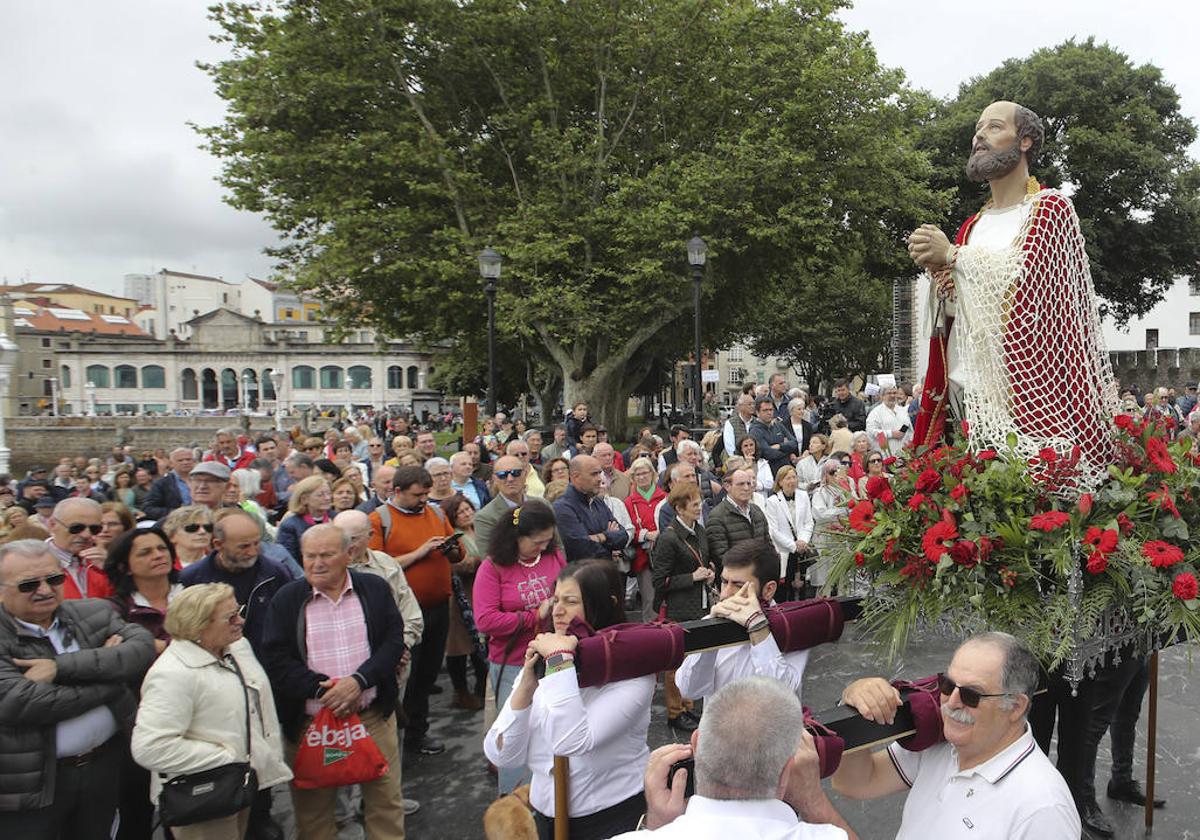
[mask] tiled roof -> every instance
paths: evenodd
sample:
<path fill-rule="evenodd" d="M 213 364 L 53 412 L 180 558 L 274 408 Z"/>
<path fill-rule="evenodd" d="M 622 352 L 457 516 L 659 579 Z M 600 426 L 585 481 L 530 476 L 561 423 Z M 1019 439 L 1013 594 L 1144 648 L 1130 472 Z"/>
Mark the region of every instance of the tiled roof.
<path fill-rule="evenodd" d="M 19 328 L 42 332 L 66 333 L 75 332 L 103 335 L 118 335 L 142 338 L 152 337 L 142 329 L 126 319 L 111 315 L 103 316 L 84 312 L 76 309 L 50 308 L 30 305 L 23 301 L 15 301 L 14 306 L 14 325 Z"/>

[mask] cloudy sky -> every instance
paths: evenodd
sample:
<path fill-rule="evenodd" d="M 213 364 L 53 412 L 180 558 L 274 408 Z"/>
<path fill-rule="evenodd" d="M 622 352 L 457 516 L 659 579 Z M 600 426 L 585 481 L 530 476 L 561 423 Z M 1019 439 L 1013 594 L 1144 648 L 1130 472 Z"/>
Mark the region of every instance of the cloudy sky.
<path fill-rule="evenodd" d="M 215 179 L 219 165 L 201 149 L 187 121 L 208 125 L 219 121 L 223 107 L 195 62 L 220 57 L 222 48 L 211 43 L 205 3 L 192 0 L 38 0 L 0 3 L 0 31 L 6 35 L 0 59 L 0 211 L 0 277 L 9 281 L 69 282 L 119 293 L 123 274 L 169 268 L 239 280 L 248 274 L 266 276 L 271 261 L 260 252 L 275 239 L 263 220 L 227 207 Z M 991 3 L 933 0 L 913 4 L 887 0 L 861 0 L 843 16 L 854 29 L 868 30 L 884 64 L 903 68 L 913 84 L 947 96 L 963 80 L 988 71 L 1004 60 L 1074 37 L 1096 36 L 1127 53 L 1136 62 L 1155 62 L 1181 93 L 1183 112 L 1200 122 L 1200 77 L 1195 56 L 1200 9 L 1174 0 L 1046 0 Z"/>

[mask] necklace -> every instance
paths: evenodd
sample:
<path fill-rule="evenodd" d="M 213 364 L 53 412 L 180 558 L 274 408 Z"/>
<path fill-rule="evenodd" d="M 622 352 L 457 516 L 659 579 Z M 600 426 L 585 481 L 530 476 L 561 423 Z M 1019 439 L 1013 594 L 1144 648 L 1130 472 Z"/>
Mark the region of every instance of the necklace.
<path fill-rule="evenodd" d="M 537 566 L 540 561 L 540 555 L 531 561 L 527 561 L 517 558 L 517 562 L 522 566 L 526 568 L 533 568 Z"/>

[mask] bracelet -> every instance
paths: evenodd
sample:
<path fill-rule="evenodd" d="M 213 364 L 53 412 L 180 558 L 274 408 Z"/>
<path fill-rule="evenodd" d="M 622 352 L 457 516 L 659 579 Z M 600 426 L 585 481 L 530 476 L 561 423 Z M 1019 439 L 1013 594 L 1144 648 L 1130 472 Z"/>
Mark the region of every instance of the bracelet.
<path fill-rule="evenodd" d="M 544 658 L 547 660 L 557 655 L 563 655 L 573 659 L 575 651 L 567 649 L 558 649 L 553 651 L 552 651 Z"/>
<path fill-rule="evenodd" d="M 758 622 L 746 628 L 749 635 L 765 629 L 769 630 L 770 625 L 768 620 L 764 617 Z"/>
<path fill-rule="evenodd" d="M 750 625 L 755 622 L 756 618 L 761 618 L 765 620 L 765 617 L 761 610 L 758 610 L 750 615 L 747 619 L 745 627 L 746 626 L 748 630 Z"/>

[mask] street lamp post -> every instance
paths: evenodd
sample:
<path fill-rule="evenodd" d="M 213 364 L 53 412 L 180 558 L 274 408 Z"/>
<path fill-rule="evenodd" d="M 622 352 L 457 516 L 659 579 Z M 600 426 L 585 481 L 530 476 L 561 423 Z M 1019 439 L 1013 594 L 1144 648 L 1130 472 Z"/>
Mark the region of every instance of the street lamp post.
<path fill-rule="evenodd" d="M 58 378 L 53 376 L 48 378 L 51 388 L 51 416 L 55 417 L 58 416 Z"/>
<path fill-rule="evenodd" d="M 241 399 L 243 414 L 250 414 L 250 401 L 249 399 L 251 378 L 249 372 L 243 372 L 241 379 L 242 388 Z"/>
<path fill-rule="evenodd" d="M 87 396 L 87 416 L 96 417 L 96 386 L 94 382 L 88 381 L 85 385 L 85 389 Z"/>
<path fill-rule="evenodd" d="M 351 383 L 347 376 L 345 387 L 345 409 L 347 422 L 351 421 L 353 411 Z"/>
<path fill-rule="evenodd" d="M 703 423 L 703 394 L 701 364 L 702 347 L 701 342 L 701 286 L 706 258 L 707 246 L 703 239 L 696 235 L 687 242 L 688 261 L 692 267 L 692 276 L 694 287 L 694 395 L 694 424 L 698 429 Z"/>
<path fill-rule="evenodd" d="M 484 290 L 487 297 L 488 337 L 488 385 L 486 409 L 488 417 L 494 417 L 497 411 L 496 400 L 496 365 L 494 304 L 496 292 L 496 281 L 500 278 L 502 259 L 501 255 L 489 246 L 479 253 L 478 258 L 481 277 L 484 281 Z"/>
<path fill-rule="evenodd" d="M 284 376 L 283 371 L 276 369 L 271 369 L 268 373 L 274 389 L 275 399 L 275 427 L 276 431 L 282 431 L 283 427 L 282 420 L 282 404 L 281 389 L 283 384 Z"/>

